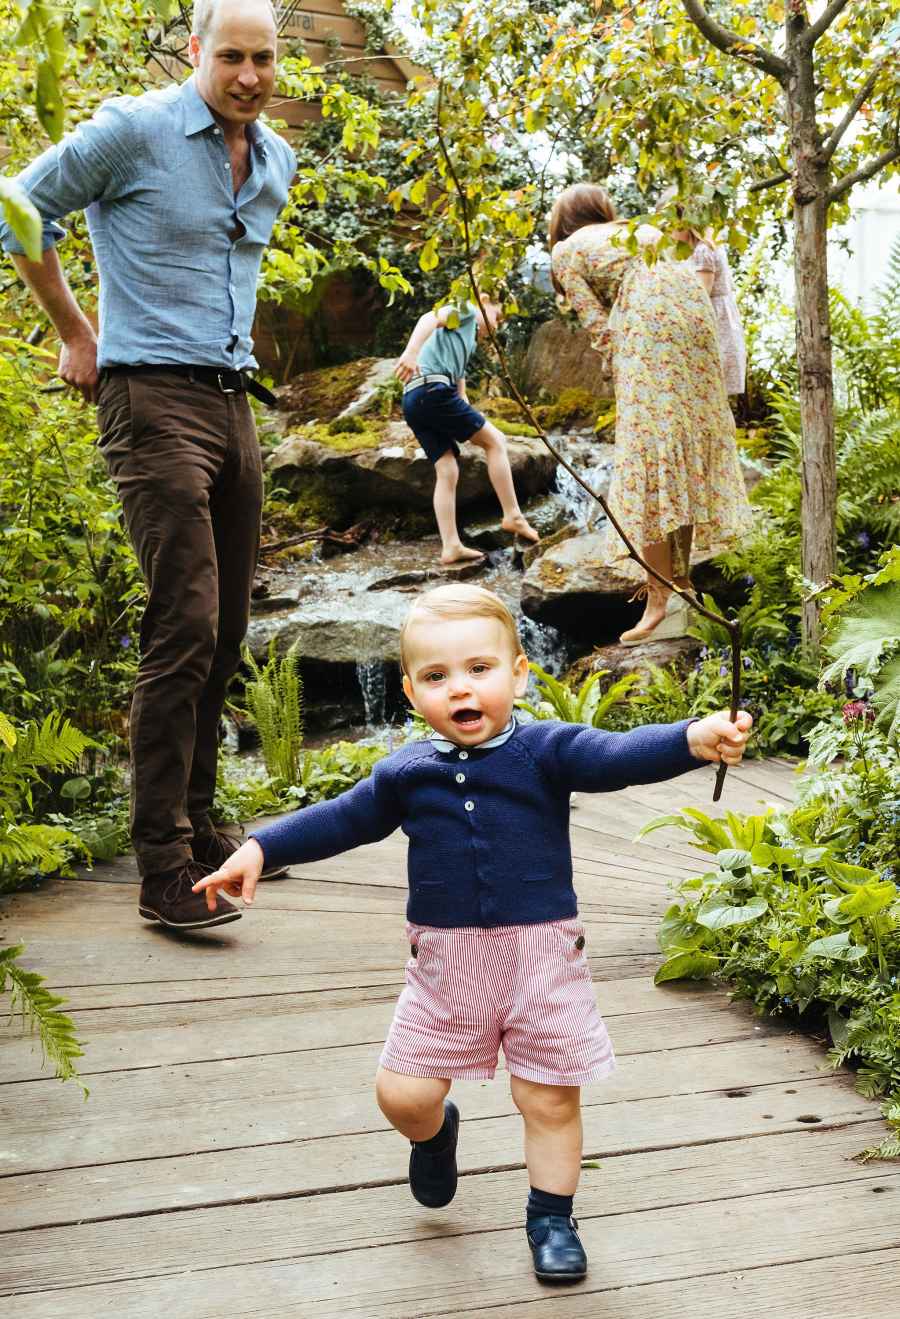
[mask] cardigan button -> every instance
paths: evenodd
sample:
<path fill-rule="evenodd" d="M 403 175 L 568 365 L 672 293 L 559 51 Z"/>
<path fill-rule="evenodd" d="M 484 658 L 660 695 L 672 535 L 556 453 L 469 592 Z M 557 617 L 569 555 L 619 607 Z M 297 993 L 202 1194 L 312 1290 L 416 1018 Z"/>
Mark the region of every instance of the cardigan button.
<path fill-rule="evenodd" d="M 466 780 L 466 776 L 462 772 L 458 772 L 455 776 L 455 781 L 460 784 L 464 783 Z"/>
<path fill-rule="evenodd" d="M 464 803 L 466 812 L 472 812 L 475 808 L 475 804 L 473 800 L 468 800 Z"/>
<path fill-rule="evenodd" d="M 459 753 L 459 760 L 468 760 L 468 752 L 462 749 Z"/>

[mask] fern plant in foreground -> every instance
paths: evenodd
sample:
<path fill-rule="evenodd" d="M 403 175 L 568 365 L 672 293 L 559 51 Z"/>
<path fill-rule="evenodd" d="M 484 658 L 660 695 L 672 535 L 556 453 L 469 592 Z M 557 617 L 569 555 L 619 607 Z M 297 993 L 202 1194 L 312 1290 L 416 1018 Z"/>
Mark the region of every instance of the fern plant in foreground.
<path fill-rule="evenodd" d="M 19 959 L 25 947 L 20 944 L 0 949 L 0 994 L 9 993 L 11 1001 L 10 1016 L 20 1015 L 24 1029 L 37 1034 L 42 1048 L 43 1059 L 51 1064 L 58 1080 L 76 1079 L 87 1098 L 88 1090 L 76 1075 L 75 1060 L 84 1054 L 72 1020 L 59 1009 L 65 1000 L 49 992 L 44 986 L 44 977 L 21 966 Z"/>
<path fill-rule="evenodd" d="M 266 768 L 274 783 L 285 786 L 297 783 L 300 774 L 303 734 L 302 703 L 302 681 L 298 672 L 298 661 L 295 647 L 291 647 L 280 659 L 277 655 L 273 638 L 265 665 L 260 666 L 246 647 L 243 658 L 251 674 L 244 688 L 247 712 L 258 730 Z"/>

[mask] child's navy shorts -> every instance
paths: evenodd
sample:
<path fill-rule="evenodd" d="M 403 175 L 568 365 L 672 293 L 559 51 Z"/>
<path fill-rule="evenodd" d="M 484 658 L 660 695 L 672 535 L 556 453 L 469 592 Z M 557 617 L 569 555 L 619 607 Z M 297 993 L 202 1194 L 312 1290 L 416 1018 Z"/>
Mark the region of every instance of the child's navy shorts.
<path fill-rule="evenodd" d="M 421 385 L 403 395 L 404 418 L 430 461 L 434 463 L 446 452 L 451 450 L 458 458 L 459 444 L 466 441 L 486 424 L 486 418 L 459 395 L 454 387 L 438 382 Z"/>

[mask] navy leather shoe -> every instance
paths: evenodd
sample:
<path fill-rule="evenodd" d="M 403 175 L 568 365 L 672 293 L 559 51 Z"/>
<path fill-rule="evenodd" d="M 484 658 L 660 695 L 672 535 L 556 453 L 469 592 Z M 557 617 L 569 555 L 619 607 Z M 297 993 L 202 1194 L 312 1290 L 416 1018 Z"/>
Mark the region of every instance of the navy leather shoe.
<path fill-rule="evenodd" d="M 528 1240 L 532 1253 L 536 1276 L 543 1281 L 575 1282 L 585 1277 L 587 1270 L 587 1258 L 577 1232 L 577 1219 L 547 1214 L 531 1220 L 526 1229 Z"/>
<path fill-rule="evenodd" d="M 456 1151 L 458 1138 L 459 1112 L 452 1100 L 444 1100 L 445 1120 L 449 1119 L 453 1131 L 448 1146 L 439 1152 L 433 1152 L 412 1141 L 409 1169 L 409 1181 L 412 1194 L 419 1203 L 431 1208 L 440 1208 L 450 1203 L 455 1196 L 457 1185 Z"/>

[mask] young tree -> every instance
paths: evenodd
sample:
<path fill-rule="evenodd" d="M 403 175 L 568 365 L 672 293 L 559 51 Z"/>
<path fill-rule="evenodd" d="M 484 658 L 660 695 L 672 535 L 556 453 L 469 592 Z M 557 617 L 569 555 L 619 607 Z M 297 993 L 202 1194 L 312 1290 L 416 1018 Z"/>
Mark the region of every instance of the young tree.
<path fill-rule="evenodd" d="M 853 186 L 893 167 L 900 161 L 900 108 L 895 43 L 900 34 L 900 2 L 828 0 L 812 18 L 805 0 L 782 0 L 765 5 L 766 19 L 783 27 L 780 48 L 754 41 L 760 25 L 739 0 L 717 6 L 732 23 L 721 24 L 700 0 L 680 0 L 688 20 L 710 46 L 778 84 L 782 96 L 780 168 L 748 181 L 750 197 L 789 183 L 794 223 L 794 277 L 800 413 L 803 438 L 802 560 L 804 577 L 817 586 L 824 585 L 836 567 L 835 516 L 836 491 L 832 374 L 826 237 L 830 211 L 843 203 Z M 806 599 L 803 619 L 805 640 L 813 644 L 818 633 L 815 600 Z"/>
<path fill-rule="evenodd" d="M 788 202 L 793 216 L 797 354 L 803 443 L 802 575 L 819 587 L 835 568 L 835 465 L 826 237 L 829 221 L 846 219 L 850 191 L 857 183 L 900 168 L 900 93 L 895 50 L 900 34 L 900 0 L 828 0 L 809 7 L 805 0 L 595 0 L 590 3 L 445 3 L 417 0 L 416 13 L 430 39 L 424 55 L 441 81 L 441 114 L 455 173 L 469 194 L 470 238 L 486 259 L 488 271 L 499 275 L 514 262 L 543 220 L 539 183 L 515 196 L 498 184 L 495 165 L 505 138 L 540 131 L 552 150 L 607 160 L 613 185 L 626 178 L 651 198 L 673 183 L 678 195 L 660 214 L 664 225 L 678 229 L 674 206 L 680 204 L 691 224 L 724 227 L 728 243 L 743 251 L 765 217 L 783 221 Z M 411 199 L 424 201 L 431 219 L 421 263 L 429 268 L 460 234 L 459 206 L 433 142 L 422 137 L 411 149 L 422 161 L 423 174 Z M 811 597 L 804 605 L 804 636 L 811 646 L 817 639 L 816 603 Z M 418 95 L 438 100 L 437 92 L 424 88 Z"/>

